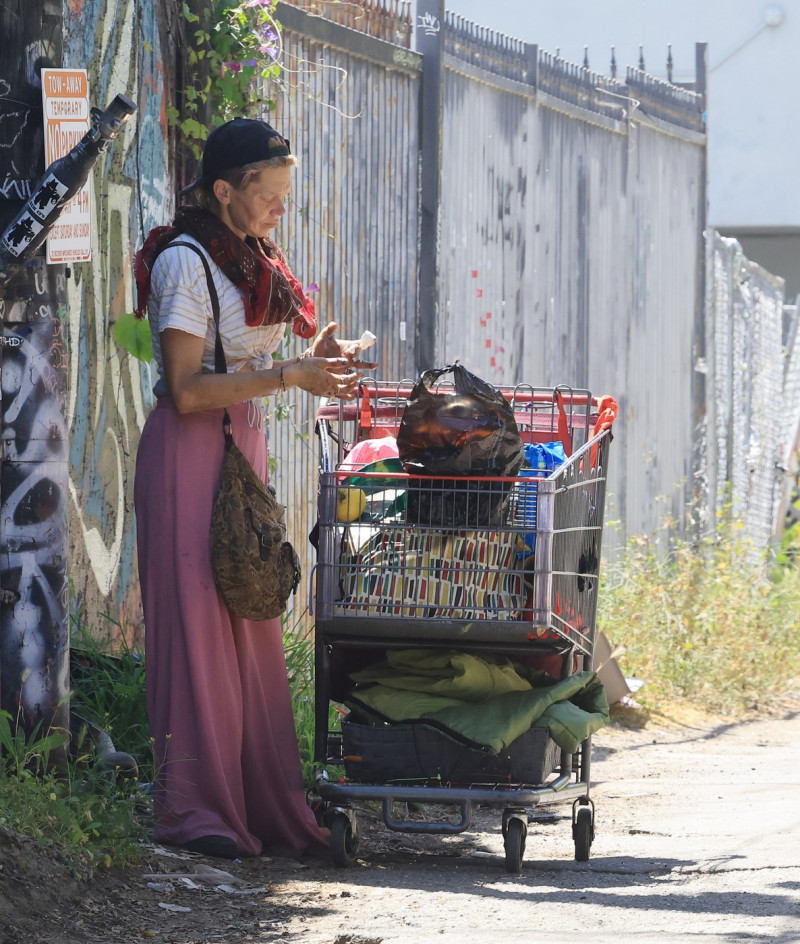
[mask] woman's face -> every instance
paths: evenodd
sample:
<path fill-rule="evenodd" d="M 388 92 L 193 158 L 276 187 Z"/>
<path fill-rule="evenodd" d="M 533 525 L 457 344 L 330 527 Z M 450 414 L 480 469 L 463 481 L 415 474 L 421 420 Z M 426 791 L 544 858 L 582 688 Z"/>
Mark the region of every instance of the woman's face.
<path fill-rule="evenodd" d="M 220 206 L 220 217 L 242 240 L 247 236 L 264 237 L 274 230 L 286 211 L 285 204 L 291 188 L 291 167 L 277 166 L 260 170 L 238 191 L 228 182 L 218 179 L 214 184 L 214 191 Z"/>

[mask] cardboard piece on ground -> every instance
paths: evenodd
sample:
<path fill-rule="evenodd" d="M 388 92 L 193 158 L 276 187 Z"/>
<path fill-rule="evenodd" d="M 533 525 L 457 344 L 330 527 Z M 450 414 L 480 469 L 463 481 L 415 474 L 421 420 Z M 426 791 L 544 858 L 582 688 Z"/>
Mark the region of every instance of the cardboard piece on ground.
<path fill-rule="evenodd" d="M 610 658 L 613 648 L 604 633 L 598 633 L 595 641 L 594 654 L 594 663 L 598 676 L 603 684 L 609 705 L 614 705 L 631 692 L 626 680 L 618 664 L 615 659 Z"/>

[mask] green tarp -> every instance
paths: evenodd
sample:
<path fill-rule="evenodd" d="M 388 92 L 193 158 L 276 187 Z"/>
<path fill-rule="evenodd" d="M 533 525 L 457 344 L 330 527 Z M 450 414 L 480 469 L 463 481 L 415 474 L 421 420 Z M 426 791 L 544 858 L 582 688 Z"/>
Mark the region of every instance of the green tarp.
<path fill-rule="evenodd" d="M 547 727 L 554 741 L 569 753 L 576 751 L 581 741 L 609 722 L 609 708 L 602 683 L 594 672 L 582 672 L 559 681 L 503 657 L 482 656 L 446 650 L 390 650 L 385 660 L 350 675 L 356 685 L 348 697 L 347 705 L 383 721 L 398 722 L 428 721 L 471 745 L 497 754 L 534 725 Z"/>

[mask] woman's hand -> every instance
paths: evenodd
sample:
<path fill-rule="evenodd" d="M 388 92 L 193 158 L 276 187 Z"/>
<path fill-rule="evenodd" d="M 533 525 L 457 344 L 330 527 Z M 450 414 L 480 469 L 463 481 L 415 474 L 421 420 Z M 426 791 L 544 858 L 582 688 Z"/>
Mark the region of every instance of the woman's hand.
<path fill-rule="evenodd" d="M 205 340 L 176 329 L 165 329 L 161 335 L 164 369 L 172 399 L 179 414 L 225 407 L 250 399 L 278 393 L 282 387 L 297 386 L 317 396 L 354 399 L 361 372 L 352 368 L 347 358 L 310 357 L 282 364 L 278 361 L 266 370 L 255 370 L 244 368 L 232 373 L 220 374 L 204 372 L 201 366 Z"/>
<path fill-rule="evenodd" d="M 363 361 L 358 359 L 361 349 L 359 341 L 339 339 L 334 336 L 339 323 L 329 322 L 316 337 L 311 347 L 312 357 L 319 357 L 336 358 L 345 357 L 350 367 L 363 371 L 374 369 L 378 366 L 376 362 Z"/>
<path fill-rule="evenodd" d="M 362 371 L 353 369 L 351 361 L 344 357 L 329 357 L 313 356 L 300 359 L 295 362 L 283 366 L 283 381 L 285 386 L 296 386 L 316 396 L 349 400 L 355 399 L 357 383 L 363 375 Z"/>

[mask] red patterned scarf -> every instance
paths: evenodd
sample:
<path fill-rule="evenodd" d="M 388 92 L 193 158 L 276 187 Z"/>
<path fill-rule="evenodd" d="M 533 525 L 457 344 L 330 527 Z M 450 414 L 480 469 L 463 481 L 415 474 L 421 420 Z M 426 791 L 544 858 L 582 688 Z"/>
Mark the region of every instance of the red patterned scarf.
<path fill-rule="evenodd" d="M 137 286 L 137 317 L 144 317 L 149 297 L 152 268 L 157 256 L 178 236 L 184 234 L 194 237 L 206 250 L 223 272 L 244 294 L 245 317 L 247 325 L 254 326 L 293 323 L 293 332 L 304 338 L 312 338 L 316 331 L 314 301 L 306 297 L 298 280 L 294 277 L 278 247 L 268 238 L 240 240 L 213 212 L 197 207 L 179 207 L 172 226 L 157 227 L 150 232 L 142 248 L 134 257 L 134 273 Z"/>

